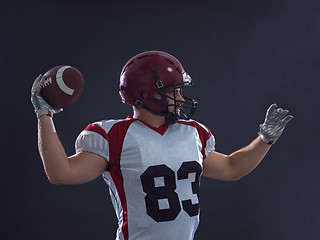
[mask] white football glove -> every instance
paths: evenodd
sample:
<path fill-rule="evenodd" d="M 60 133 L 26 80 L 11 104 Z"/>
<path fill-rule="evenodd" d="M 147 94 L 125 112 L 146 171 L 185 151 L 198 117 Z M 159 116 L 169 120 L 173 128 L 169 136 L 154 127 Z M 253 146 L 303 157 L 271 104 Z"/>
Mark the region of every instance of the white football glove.
<path fill-rule="evenodd" d="M 44 85 L 45 79 L 41 73 L 35 80 L 32 86 L 31 91 L 31 101 L 35 110 L 35 112 L 38 118 L 43 115 L 47 115 L 53 117 L 53 114 L 63 111 L 63 109 L 54 109 L 44 100 L 40 94 L 40 92 Z"/>
<path fill-rule="evenodd" d="M 274 144 L 281 135 L 286 125 L 293 117 L 292 115 L 287 115 L 289 111 L 287 110 L 283 110 L 282 108 L 278 108 L 276 104 L 272 104 L 267 111 L 264 123 L 259 125 L 260 129 L 259 133 L 258 133 L 263 141 L 269 144 Z"/>

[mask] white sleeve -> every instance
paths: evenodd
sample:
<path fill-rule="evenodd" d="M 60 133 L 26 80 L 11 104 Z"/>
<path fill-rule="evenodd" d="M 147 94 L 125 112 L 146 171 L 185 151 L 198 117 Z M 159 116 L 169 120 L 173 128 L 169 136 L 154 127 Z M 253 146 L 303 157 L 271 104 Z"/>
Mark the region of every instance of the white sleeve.
<path fill-rule="evenodd" d="M 101 156 L 109 161 L 109 143 L 106 138 L 101 135 L 101 134 L 86 129 L 86 130 L 82 131 L 77 138 L 75 143 L 75 147 L 76 153 L 81 152 L 89 152 L 97 154 Z"/>
<path fill-rule="evenodd" d="M 206 143 L 205 151 L 205 155 L 208 156 L 209 153 L 215 150 L 215 139 L 213 135 L 211 133 L 210 136 Z"/>
<path fill-rule="evenodd" d="M 209 153 L 215 150 L 215 139 L 213 135 L 209 129 L 204 125 L 198 122 L 195 122 L 200 126 L 201 126 L 199 133 L 200 134 L 202 139 L 205 139 L 205 150 L 204 148 L 205 157 L 208 156 Z"/>

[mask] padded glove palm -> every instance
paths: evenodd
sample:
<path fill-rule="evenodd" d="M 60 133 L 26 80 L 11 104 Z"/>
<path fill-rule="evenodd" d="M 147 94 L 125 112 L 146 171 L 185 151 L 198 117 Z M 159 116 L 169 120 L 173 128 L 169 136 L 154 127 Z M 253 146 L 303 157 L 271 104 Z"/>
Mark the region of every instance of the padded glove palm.
<path fill-rule="evenodd" d="M 287 115 L 289 111 L 288 110 L 284 110 L 281 108 L 277 108 L 277 104 L 272 104 L 267 111 L 264 123 L 259 125 L 260 129 L 259 133 L 258 133 L 262 139 L 264 141 L 269 144 L 274 144 L 281 135 L 283 132 L 286 125 L 293 117 L 292 115 Z"/>
<path fill-rule="evenodd" d="M 52 117 L 53 117 L 53 114 L 61 112 L 64 109 L 53 109 L 42 97 L 40 93 L 41 89 L 44 87 L 45 83 L 45 78 L 41 73 L 35 80 L 31 89 L 31 101 L 34 107 L 35 111 L 36 114 L 38 118 L 43 115 L 48 115 Z"/>

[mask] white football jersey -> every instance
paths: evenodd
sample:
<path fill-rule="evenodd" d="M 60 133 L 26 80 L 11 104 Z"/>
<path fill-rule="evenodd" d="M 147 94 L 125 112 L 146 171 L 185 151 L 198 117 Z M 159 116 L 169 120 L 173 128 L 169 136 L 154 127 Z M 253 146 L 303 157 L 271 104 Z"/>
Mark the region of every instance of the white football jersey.
<path fill-rule="evenodd" d="M 76 152 L 86 151 L 97 154 L 108 160 L 109 164 L 108 168 L 102 175 L 109 188 L 111 198 L 118 220 L 118 229 L 116 235 L 116 240 L 143 240 L 158 239 L 164 240 L 175 239 L 192 240 L 199 223 L 199 186 L 203 160 L 215 147 L 214 137 L 206 127 L 193 120 L 179 120 L 177 123 L 159 128 L 154 128 L 136 119 L 128 118 L 129 119 L 102 121 L 91 124 L 78 136 L 75 144 Z"/>

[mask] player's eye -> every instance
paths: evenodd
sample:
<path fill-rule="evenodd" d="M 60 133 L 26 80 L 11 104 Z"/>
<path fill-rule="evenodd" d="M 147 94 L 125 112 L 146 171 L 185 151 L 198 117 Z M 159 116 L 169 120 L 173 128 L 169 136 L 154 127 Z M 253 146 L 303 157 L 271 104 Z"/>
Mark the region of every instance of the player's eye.
<path fill-rule="evenodd" d="M 176 88 L 178 89 L 175 89 L 176 94 L 181 94 L 181 88 Z"/>

